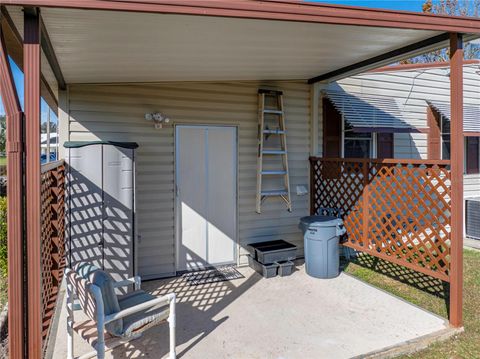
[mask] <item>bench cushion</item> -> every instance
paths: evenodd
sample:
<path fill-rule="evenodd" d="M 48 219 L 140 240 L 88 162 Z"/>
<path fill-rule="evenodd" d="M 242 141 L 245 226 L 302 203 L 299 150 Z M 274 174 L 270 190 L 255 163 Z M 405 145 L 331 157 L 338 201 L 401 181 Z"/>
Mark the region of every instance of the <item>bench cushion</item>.
<path fill-rule="evenodd" d="M 123 330 L 124 328 L 123 337 L 129 337 L 133 335 L 138 334 L 154 326 L 167 319 L 170 313 L 169 306 L 163 303 L 158 305 L 130 315 L 123 318 Z M 121 310 L 123 310 L 134 306 L 158 298 L 153 295 L 140 290 L 139 290 L 119 298 L 119 303 Z"/>

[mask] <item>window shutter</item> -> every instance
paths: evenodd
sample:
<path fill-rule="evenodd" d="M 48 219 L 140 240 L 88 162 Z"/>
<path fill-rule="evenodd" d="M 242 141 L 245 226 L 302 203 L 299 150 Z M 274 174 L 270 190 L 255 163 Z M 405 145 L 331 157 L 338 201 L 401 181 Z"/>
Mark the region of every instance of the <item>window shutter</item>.
<path fill-rule="evenodd" d="M 323 97 L 323 156 L 331 158 L 340 158 L 341 140 L 341 123 L 342 119 L 341 115 L 332 104 L 329 99 Z"/>
<path fill-rule="evenodd" d="M 479 174 L 480 172 L 480 144 L 480 140 L 479 142 L 480 137 L 466 137 L 466 174 Z"/>
<path fill-rule="evenodd" d="M 433 109 L 429 106 L 427 108 L 428 138 L 428 151 L 427 149 L 428 159 L 437 160 L 441 159 L 441 139 L 440 120 L 438 112 Z"/>
<path fill-rule="evenodd" d="M 381 158 L 383 159 L 390 158 L 394 158 L 394 134 L 392 133 L 378 133 L 377 136 L 377 158 Z"/>

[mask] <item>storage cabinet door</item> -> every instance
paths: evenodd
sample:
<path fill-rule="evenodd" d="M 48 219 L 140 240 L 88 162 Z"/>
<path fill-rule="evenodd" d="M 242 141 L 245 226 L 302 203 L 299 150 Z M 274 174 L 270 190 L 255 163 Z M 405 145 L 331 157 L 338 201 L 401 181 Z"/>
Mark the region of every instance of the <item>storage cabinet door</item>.
<path fill-rule="evenodd" d="M 107 145 L 103 145 L 103 223 L 104 269 L 110 273 L 117 280 L 127 279 L 133 275 L 133 240 L 134 230 L 133 225 L 134 181 L 133 150 Z"/>
<path fill-rule="evenodd" d="M 102 216 L 103 212 L 102 207 L 103 196 L 102 189 L 102 145 L 95 145 L 68 149 L 67 154 L 67 161 L 69 170 L 67 179 L 68 183 L 68 194 L 70 206 L 69 219 L 69 234 L 70 254 L 71 264 L 74 265 L 79 262 L 89 262 L 101 268 L 103 264 L 102 233 L 103 229 Z"/>

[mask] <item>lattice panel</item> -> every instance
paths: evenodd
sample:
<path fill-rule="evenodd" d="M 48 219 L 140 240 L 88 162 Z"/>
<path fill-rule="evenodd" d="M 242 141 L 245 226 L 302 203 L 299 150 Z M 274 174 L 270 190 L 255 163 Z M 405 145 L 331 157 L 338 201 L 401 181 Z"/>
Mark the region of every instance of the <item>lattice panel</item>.
<path fill-rule="evenodd" d="M 313 196 L 312 208 L 316 214 L 320 208 L 337 208 L 341 210 L 346 227 L 349 228 L 348 235 L 349 240 L 360 245 L 361 245 L 363 237 L 363 228 L 361 224 L 363 216 L 362 200 L 362 196 L 364 184 L 365 168 L 363 162 L 348 163 L 342 160 L 328 162 L 318 161 L 311 161 L 312 171 L 316 175 L 312 176 L 314 190 L 311 192 Z"/>
<path fill-rule="evenodd" d="M 42 300 L 42 318 L 44 347 L 45 346 L 54 312 L 59 289 L 62 279 L 65 262 L 65 244 L 64 240 L 65 218 L 65 169 L 63 163 L 56 167 L 42 173 L 41 182 L 41 246 Z"/>
<path fill-rule="evenodd" d="M 337 208 L 341 210 L 347 232 L 344 245 L 436 277 L 443 280 L 449 281 L 451 214 L 450 199 L 451 181 L 448 161 L 370 160 L 346 159 L 327 159 L 311 158 L 311 205 L 312 213 L 317 213 L 323 207 Z"/>

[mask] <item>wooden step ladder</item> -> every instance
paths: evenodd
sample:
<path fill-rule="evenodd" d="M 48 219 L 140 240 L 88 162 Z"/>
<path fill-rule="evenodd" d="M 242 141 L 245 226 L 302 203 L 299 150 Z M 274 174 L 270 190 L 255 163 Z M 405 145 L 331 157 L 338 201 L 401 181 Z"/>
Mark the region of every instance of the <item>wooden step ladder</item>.
<path fill-rule="evenodd" d="M 285 201 L 288 211 L 292 212 L 289 177 L 286 137 L 285 118 L 283 100 L 283 92 L 266 89 L 258 89 L 258 114 L 259 118 L 258 133 L 257 172 L 256 212 L 261 214 L 261 206 L 264 200 L 270 197 L 279 197 Z M 283 188 L 264 190 L 262 184 L 264 175 L 271 177 L 275 176 L 283 178 Z M 264 156 L 279 156 L 281 160 L 281 168 L 270 170 L 264 170 Z M 280 145 L 280 148 L 265 148 L 265 141 L 271 136 L 278 136 Z M 267 107 L 267 102 L 272 102 L 275 108 Z"/>

